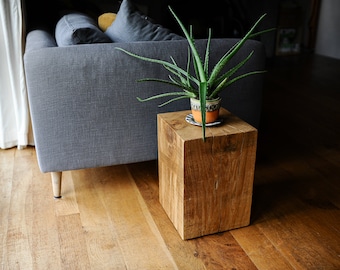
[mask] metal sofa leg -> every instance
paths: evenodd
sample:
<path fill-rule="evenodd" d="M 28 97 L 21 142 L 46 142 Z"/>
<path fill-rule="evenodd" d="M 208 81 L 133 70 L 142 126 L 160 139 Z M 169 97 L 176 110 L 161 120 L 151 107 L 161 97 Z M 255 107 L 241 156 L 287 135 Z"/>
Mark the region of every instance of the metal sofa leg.
<path fill-rule="evenodd" d="M 62 197 L 61 194 L 61 186 L 62 176 L 62 172 L 51 172 L 52 184 L 53 194 L 54 198 L 58 199 Z"/>

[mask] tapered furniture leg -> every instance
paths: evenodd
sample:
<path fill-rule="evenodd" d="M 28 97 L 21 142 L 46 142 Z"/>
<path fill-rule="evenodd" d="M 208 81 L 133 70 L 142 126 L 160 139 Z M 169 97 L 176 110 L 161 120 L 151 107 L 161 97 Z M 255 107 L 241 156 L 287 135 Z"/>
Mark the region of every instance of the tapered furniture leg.
<path fill-rule="evenodd" d="M 62 172 L 51 172 L 52 181 L 52 185 L 53 193 L 54 198 L 58 199 L 61 198 L 61 184 Z"/>

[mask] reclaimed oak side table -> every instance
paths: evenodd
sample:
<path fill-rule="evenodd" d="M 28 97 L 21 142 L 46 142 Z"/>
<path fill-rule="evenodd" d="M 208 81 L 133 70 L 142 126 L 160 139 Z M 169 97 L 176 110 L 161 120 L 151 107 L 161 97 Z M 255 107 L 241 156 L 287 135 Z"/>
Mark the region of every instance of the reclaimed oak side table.
<path fill-rule="evenodd" d="M 222 123 L 216 126 L 206 128 L 206 141 L 202 140 L 202 128 L 189 123 L 184 119 L 191 111 L 185 111 L 162 113 L 157 115 L 158 133 L 158 157 L 159 179 L 159 201 L 176 229 L 183 240 L 189 239 L 250 225 L 250 219 L 257 143 L 257 129 L 235 116 L 225 109 L 221 107 L 221 115 Z"/>

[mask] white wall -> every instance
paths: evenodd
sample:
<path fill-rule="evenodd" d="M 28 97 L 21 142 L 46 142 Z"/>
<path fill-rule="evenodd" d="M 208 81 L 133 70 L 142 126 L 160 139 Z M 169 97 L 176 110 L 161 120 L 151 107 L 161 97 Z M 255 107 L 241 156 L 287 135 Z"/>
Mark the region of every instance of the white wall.
<path fill-rule="evenodd" d="M 319 22 L 317 32 L 317 38 L 316 42 L 315 53 L 318 54 L 335 58 L 340 59 L 340 0 L 322 0 L 319 18 Z"/>

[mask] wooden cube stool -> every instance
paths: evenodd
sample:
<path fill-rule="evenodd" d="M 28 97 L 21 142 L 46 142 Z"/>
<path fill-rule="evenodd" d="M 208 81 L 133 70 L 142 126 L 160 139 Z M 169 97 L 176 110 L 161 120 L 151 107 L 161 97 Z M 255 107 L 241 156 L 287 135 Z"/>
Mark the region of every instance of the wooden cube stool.
<path fill-rule="evenodd" d="M 159 199 L 162 206 L 183 240 L 229 230 L 249 225 L 250 220 L 253 186 L 257 141 L 257 129 L 238 118 L 225 109 L 221 108 L 222 123 L 216 126 L 206 128 L 206 141 L 202 141 L 202 128 L 186 122 L 185 118 L 191 111 L 183 111 L 158 114 L 158 152 L 159 174 Z"/>

